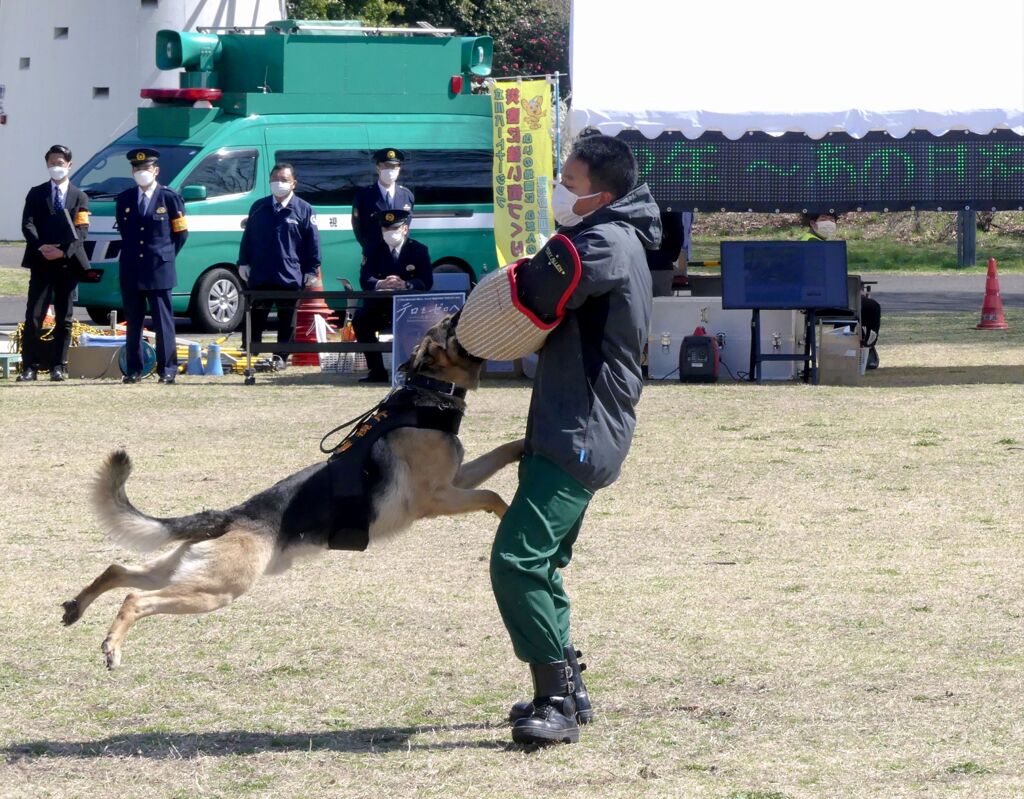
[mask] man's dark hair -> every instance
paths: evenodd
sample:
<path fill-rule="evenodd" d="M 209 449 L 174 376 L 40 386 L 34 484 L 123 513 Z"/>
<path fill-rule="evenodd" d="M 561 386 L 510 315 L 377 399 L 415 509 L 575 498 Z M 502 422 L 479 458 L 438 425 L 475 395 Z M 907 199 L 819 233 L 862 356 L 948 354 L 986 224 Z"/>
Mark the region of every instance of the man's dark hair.
<path fill-rule="evenodd" d="M 272 175 L 277 172 L 285 170 L 290 170 L 294 179 L 295 175 L 295 170 L 292 164 L 287 162 L 276 162 L 270 172 L 271 176 Z"/>
<path fill-rule="evenodd" d="M 572 148 L 571 156 L 586 164 L 591 185 L 594 190 L 610 192 L 616 201 L 633 189 L 637 179 L 637 164 L 632 152 L 626 143 L 612 137 L 601 134 L 584 136 L 577 139 Z"/>
<path fill-rule="evenodd" d="M 56 154 L 65 158 L 68 162 L 72 162 L 72 153 L 70 149 L 63 145 L 55 144 L 48 149 L 44 157 L 44 160 L 48 160 L 51 155 Z"/>

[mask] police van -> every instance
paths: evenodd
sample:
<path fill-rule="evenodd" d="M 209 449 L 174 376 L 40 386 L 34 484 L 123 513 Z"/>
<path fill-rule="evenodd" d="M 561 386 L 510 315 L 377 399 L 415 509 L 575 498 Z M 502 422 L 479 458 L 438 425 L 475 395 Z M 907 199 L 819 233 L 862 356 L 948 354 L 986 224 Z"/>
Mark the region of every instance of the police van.
<path fill-rule="evenodd" d="M 269 193 L 269 173 L 275 161 L 293 164 L 298 182 L 296 193 L 314 207 L 321 239 L 324 289 L 341 289 L 341 278 L 357 287 L 362 254 L 352 231 L 351 208 L 356 188 L 377 181 L 371 152 L 386 146 L 406 151 L 399 183 L 413 190 L 416 202 L 410 235 L 428 246 L 436 271 L 463 271 L 474 280 L 495 267 L 492 184 L 492 138 L 490 98 L 472 90 L 491 70 L 492 44 L 490 37 L 458 37 L 438 28 L 384 29 L 363 27 L 357 22 L 306 22 L 286 20 L 251 29 L 204 29 L 196 33 L 161 30 L 156 36 L 158 69 L 183 69 L 178 89 L 143 89 L 141 95 L 153 105 L 138 108 L 137 126 L 90 158 L 71 179 L 90 196 L 91 223 L 87 248 L 92 268 L 79 287 L 78 301 L 95 321 L 105 321 L 111 309 L 122 308 L 118 277 L 119 236 L 114 226 L 114 197 L 134 184 L 125 154 L 142 145 L 159 150 L 160 183 L 178 191 L 185 200 L 189 237 L 176 262 L 178 283 L 173 292 L 173 310 L 209 332 L 235 329 L 245 313 L 236 263 L 242 230 L 251 204 Z"/>

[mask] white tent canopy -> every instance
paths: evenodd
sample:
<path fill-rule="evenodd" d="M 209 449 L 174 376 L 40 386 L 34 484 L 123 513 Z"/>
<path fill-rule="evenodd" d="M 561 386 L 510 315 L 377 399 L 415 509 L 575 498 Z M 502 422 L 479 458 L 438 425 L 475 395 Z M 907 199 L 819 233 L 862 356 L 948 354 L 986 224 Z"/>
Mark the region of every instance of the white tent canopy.
<path fill-rule="evenodd" d="M 971 4 L 958 0 L 860 0 L 854 3 L 813 3 L 795 0 L 698 2 L 694 0 L 573 0 L 571 35 L 572 129 L 595 126 L 608 135 L 635 128 L 651 139 L 666 131 L 678 131 L 690 139 L 715 130 L 734 140 L 748 131 L 802 132 L 815 139 L 835 130 L 859 138 L 871 131 L 884 131 L 899 138 L 916 129 L 940 135 L 955 129 L 981 134 L 1004 128 L 1024 136 L 1024 0 L 990 0 Z"/>

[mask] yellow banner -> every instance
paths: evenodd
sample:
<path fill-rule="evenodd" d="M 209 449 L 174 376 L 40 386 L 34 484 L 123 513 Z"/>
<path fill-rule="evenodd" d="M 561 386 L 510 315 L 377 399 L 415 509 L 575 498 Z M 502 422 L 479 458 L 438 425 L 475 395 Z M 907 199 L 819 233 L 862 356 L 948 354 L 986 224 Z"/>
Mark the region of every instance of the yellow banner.
<path fill-rule="evenodd" d="M 494 224 L 498 263 L 503 266 L 536 253 L 555 231 L 550 202 L 553 185 L 552 96 L 551 86 L 545 79 L 538 80 L 498 82 L 492 90 L 492 107 L 494 146 Z"/>

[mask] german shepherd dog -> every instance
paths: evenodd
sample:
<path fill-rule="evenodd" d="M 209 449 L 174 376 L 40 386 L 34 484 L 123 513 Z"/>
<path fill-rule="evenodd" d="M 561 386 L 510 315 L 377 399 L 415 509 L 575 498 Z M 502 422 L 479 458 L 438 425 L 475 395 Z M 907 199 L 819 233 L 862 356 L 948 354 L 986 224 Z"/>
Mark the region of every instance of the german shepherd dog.
<path fill-rule="evenodd" d="M 74 624 L 96 598 L 108 590 L 124 587 L 134 589 L 124 600 L 101 646 L 109 669 L 119 666 L 126 633 L 137 620 L 156 614 L 201 614 L 223 607 L 248 591 L 262 574 L 283 574 L 299 556 L 314 554 L 328 548 L 328 531 L 318 522 L 331 514 L 303 510 L 305 524 L 299 535 L 285 531 L 285 510 L 298 495 L 301 505 L 331 504 L 331 491 L 321 491 L 328 461 L 303 469 L 233 508 L 161 520 L 138 511 L 128 499 L 124 487 L 132 466 L 125 451 L 112 452 L 93 483 L 91 504 L 113 542 L 137 552 L 151 552 L 174 542 L 178 547 L 138 568 L 112 563 L 74 598 L 64 603 L 63 625 Z M 439 430 L 399 426 L 372 443 L 368 456 L 378 476 L 368 503 L 368 541 L 372 543 L 399 533 L 418 519 L 483 510 L 503 517 L 508 506 L 497 493 L 475 487 L 522 456 L 523 440 L 509 442 L 463 465 L 463 449 L 457 435 Z M 429 331 L 403 367 L 407 374 L 469 390 L 477 388 L 482 362 L 460 348 L 448 318 Z M 460 403 L 460 413 L 466 403 L 459 397 L 428 390 L 417 392 L 417 403 Z"/>

